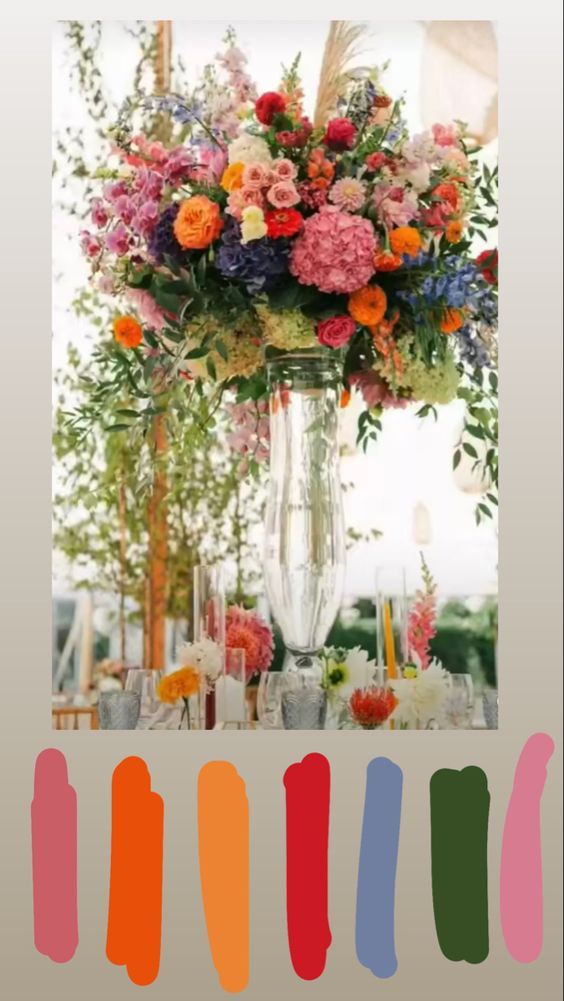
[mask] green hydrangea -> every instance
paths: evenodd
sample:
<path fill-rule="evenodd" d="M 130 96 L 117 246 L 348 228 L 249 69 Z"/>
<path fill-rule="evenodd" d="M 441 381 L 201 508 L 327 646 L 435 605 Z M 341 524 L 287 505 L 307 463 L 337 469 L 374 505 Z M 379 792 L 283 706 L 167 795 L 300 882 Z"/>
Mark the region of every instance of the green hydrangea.
<path fill-rule="evenodd" d="M 446 405 L 456 398 L 461 376 L 456 364 L 455 356 L 449 348 L 443 360 L 435 360 L 430 367 L 413 348 L 413 337 L 403 337 L 398 345 L 403 364 L 402 373 L 394 373 L 394 385 L 397 390 L 408 391 L 415 400 L 431 405 Z M 375 363 L 374 368 L 389 381 L 389 373 L 384 361 Z"/>
<path fill-rule="evenodd" d="M 289 351 L 311 348 L 317 345 L 314 322 L 299 310 L 292 310 L 272 311 L 266 306 L 258 304 L 255 308 L 258 315 L 265 343 L 280 350 Z"/>

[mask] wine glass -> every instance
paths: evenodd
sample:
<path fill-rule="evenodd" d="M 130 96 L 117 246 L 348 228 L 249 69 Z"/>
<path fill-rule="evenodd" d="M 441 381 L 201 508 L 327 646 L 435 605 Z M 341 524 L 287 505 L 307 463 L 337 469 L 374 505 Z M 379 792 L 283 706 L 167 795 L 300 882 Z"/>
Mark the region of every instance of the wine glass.
<path fill-rule="evenodd" d="M 498 729 L 498 694 L 497 690 L 488 689 L 483 692 L 483 710 L 485 723 L 488 729 Z"/>
<path fill-rule="evenodd" d="M 257 714 L 262 729 L 283 729 L 281 705 L 283 675 L 280 671 L 261 672 L 257 695 Z"/>
<path fill-rule="evenodd" d="M 449 691 L 444 706 L 442 724 L 444 729 L 471 729 L 474 713 L 474 688 L 471 675 L 466 673 L 451 673 L 449 684 Z"/>

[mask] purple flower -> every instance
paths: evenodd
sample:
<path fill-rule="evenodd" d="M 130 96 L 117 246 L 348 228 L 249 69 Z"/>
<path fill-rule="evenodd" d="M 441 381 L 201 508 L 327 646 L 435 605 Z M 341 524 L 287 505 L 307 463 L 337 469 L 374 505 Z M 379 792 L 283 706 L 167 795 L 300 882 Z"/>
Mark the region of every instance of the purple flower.
<path fill-rule="evenodd" d="M 151 235 L 148 248 L 151 256 L 158 265 L 164 263 L 165 255 L 179 263 L 185 261 L 186 253 L 176 239 L 173 229 L 173 225 L 179 210 L 179 203 L 173 203 L 162 212 Z"/>
<path fill-rule="evenodd" d="M 241 232 L 238 224 L 234 222 L 225 228 L 221 240 L 221 245 L 217 255 L 216 266 L 225 278 L 242 281 L 250 294 L 255 294 L 273 287 L 288 272 L 288 242 L 282 238 L 275 240 L 265 237 L 242 245 L 241 240 Z"/>
<path fill-rule="evenodd" d="M 105 243 L 107 250 L 121 257 L 127 253 L 130 245 L 130 236 L 127 229 L 121 221 L 105 236 Z"/>

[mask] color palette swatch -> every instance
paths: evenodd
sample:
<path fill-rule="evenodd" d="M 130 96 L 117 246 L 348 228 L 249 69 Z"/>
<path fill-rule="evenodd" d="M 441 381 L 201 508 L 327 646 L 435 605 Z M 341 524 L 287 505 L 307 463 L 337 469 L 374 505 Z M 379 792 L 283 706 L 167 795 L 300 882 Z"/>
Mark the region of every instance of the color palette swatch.
<path fill-rule="evenodd" d="M 152 788 L 148 765 L 139 757 L 127 757 L 113 771 L 111 802 L 112 820 L 106 959 L 125 968 L 131 982 L 141 986 L 154 982 L 159 972 L 161 949 L 164 802 Z M 471 765 L 461 770 L 438 769 L 430 780 L 431 853 L 429 875 L 438 945 L 446 960 L 480 964 L 489 954 L 488 845 L 490 794 L 486 773 Z M 197 787 L 199 863 L 202 900 L 209 946 L 220 988 L 229 993 L 243 992 L 251 977 L 250 867 L 250 805 L 243 776 L 228 761 L 211 761 L 200 769 Z M 326 756 L 315 752 L 288 766 L 279 785 L 286 804 L 286 915 L 290 960 L 297 976 L 308 982 L 323 975 L 331 942 L 329 906 L 329 852 L 331 801 L 331 769 Z M 78 946 L 77 889 L 77 797 L 68 780 L 66 759 L 60 751 L 48 748 L 37 757 L 31 823 L 35 948 L 58 964 L 70 961 Z M 355 940 L 357 961 L 379 979 L 390 979 L 398 968 L 395 940 L 397 866 L 401 865 L 400 832 L 403 795 L 403 770 L 387 757 L 376 757 L 368 764 L 358 863 Z M 528 739 L 518 761 L 504 825 L 500 877 L 500 919 L 508 952 L 517 962 L 530 963 L 541 954 L 543 935 L 543 914 L 540 804 L 554 743 L 548 735 L 539 733 Z"/>

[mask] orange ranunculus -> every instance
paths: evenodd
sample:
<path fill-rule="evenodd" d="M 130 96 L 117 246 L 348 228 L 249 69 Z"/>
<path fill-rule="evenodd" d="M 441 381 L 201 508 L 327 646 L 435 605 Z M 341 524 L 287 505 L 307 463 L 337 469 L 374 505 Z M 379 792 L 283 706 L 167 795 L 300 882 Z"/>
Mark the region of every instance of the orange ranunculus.
<path fill-rule="evenodd" d="M 186 699 L 198 692 L 200 685 L 200 674 L 194 667 L 185 667 L 164 677 L 158 687 L 158 697 L 162 702 L 173 703 L 180 699 Z"/>
<path fill-rule="evenodd" d="M 203 195 L 198 195 L 181 202 L 179 211 L 173 224 L 174 234 L 179 244 L 186 249 L 205 249 L 218 237 L 223 225 L 220 215 L 219 205 Z"/>
<path fill-rule="evenodd" d="M 220 183 L 222 188 L 229 193 L 241 187 L 243 182 L 242 178 L 245 165 L 240 162 L 231 163 L 224 171 Z"/>
<path fill-rule="evenodd" d="M 391 231 L 389 237 L 391 250 L 393 254 L 401 255 L 405 254 L 411 257 L 415 257 L 421 249 L 422 245 L 422 240 L 419 232 L 416 228 L 409 226 L 401 226 Z"/>
<path fill-rule="evenodd" d="M 452 220 L 447 225 L 445 232 L 446 240 L 450 243 L 455 244 L 460 242 L 463 230 L 463 225 L 461 220 Z"/>
<path fill-rule="evenodd" d="M 127 315 L 115 317 L 113 325 L 115 339 L 122 347 L 129 348 L 134 348 L 139 346 L 142 341 L 142 329 L 139 323 L 133 316 Z"/>
<path fill-rule="evenodd" d="M 464 316 L 460 310 L 452 308 L 447 308 L 443 313 L 440 325 L 440 330 L 446 334 L 450 334 L 458 330 L 464 324 Z"/>
<path fill-rule="evenodd" d="M 340 408 L 345 408 L 350 404 L 351 394 L 349 389 L 346 388 L 342 390 L 340 397 Z"/>
<path fill-rule="evenodd" d="M 357 290 L 350 295 L 348 303 L 348 310 L 353 319 L 358 323 L 365 326 L 373 326 L 377 324 L 383 319 L 387 306 L 387 298 L 385 292 L 378 285 L 368 285 Z"/>
<path fill-rule="evenodd" d="M 450 206 L 453 212 L 455 212 L 459 209 L 460 201 L 460 194 L 456 185 L 451 182 L 442 182 L 433 189 L 432 193 L 434 197 L 447 202 Z"/>
<path fill-rule="evenodd" d="M 378 251 L 374 257 L 374 265 L 377 271 L 386 272 L 397 270 L 403 263 L 400 255 L 391 253 L 384 251 Z"/>

